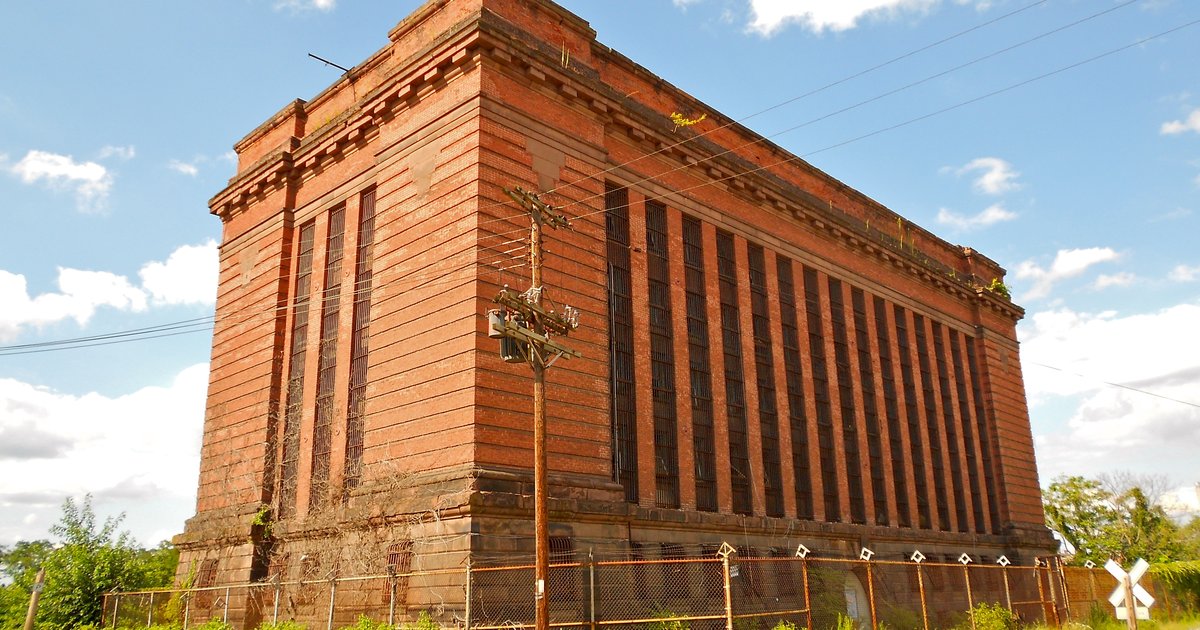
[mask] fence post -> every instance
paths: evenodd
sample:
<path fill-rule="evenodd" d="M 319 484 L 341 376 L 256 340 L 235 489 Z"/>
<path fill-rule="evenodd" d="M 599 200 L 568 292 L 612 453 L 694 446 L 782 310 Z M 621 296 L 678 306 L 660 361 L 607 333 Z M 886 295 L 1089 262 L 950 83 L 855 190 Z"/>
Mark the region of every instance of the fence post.
<path fill-rule="evenodd" d="M 1047 615 L 1047 604 L 1044 587 L 1042 579 L 1040 563 L 1042 559 L 1035 558 L 1033 570 L 1036 583 L 1037 583 L 1039 604 L 1042 610 L 1043 620 L 1048 626 L 1052 623 L 1049 615 Z"/>
<path fill-rule="evenodd" d="M 183 596 L 184 600 L 184 611 L 183 626 L 182 630 L 188 630 L 188 628 L 190 609 L 191 591 L 186 591 Z"/>
<path fill-rule="evenodd" d="M 155 593 L 151 591 L 149 598 L 149 603 L 147 615 L 147 620 L 146 625 L 148 629 L 152 624 L 153 613 L 154 607 L 154 599 Z"/>
<path fill-rule="evenodd" d="M 280 576 L 277 574 L 274 581 L 273 611 L 272 614 L 272 624 L 278 624 L 278 617 L 281 587 Z"/>
<path fill-rule="evenodd" d="M 327 630 L 333 630 L 334 616 L 336 594 L 337 578 L 333 576 L 330 581 L 331 582 L 330 591 L 330 600 L 327 618 Z"/>
<path fill-rule="evenodd" d="M 958 560 L 962 563 L 965 582 L 968 607 L 968 614 L 971 624 L 972 630 L 976 630 L 976 624 L 972 590 L 971 586 L 969 565 L 971 561 L 969 554 L 963 553 Z"/>
<path fill-rule="evenodd" d="M 117 629 L 119 607 L 120 605 L 120 594 L 116 593 L 114 596 L 114 605 L 112 621 L 112 628 Z"/>
<path fill-rule="evenodd" d="M 589 618 L 591 630 L 595 630 L 596 626 L 595 583 L 595 567 L 593 549 L 589 546 L 588 559 L 589 587 Z"/>
<path fill-rule="evenodd" d="M 1011 562 L 1007 558 L 1007 557 L 1003 555 L 996 561 L 1002 568 L 1002 575 L 1005 592 L 1006 607 L 1010 613 L 1012 611 L 1012 605 L 1008 572 L 1008 567 Z"/>
<path fill-rule="evenodd" d="M 396 588 L 396 577 L 395 568 L 389 564 L 388 571 L 389 595 L 389 603 L 388 624 L 394 626 L 395 624 L 395 610 Z"/>
<path fill-rule="evenodd" d="M 731 582 L 729 556 L 737 551 L 725 541 L 717 554 L 722 558 L 722 564 L 726 626 L 726 630 L 733 630 L 732 596 L 731 589 Z"/>
<path fill-rule="evenodd" d="M 921 608 L 921 612 L 924 630 L 929 630 L 929 626 L 927 610 L 927 605 L 921 564 L 926 557 L 919 550 L 915 550 L 910 558 L 916 565 L 916 569 L 918 581 L 919 593 Z"/>
<path fill-rule="evenodd" d="M 465 630 L 470 630 L 472 619 L 472 569 L 470 556 L 468 555 L 466 563 L 466 579 L 464 617 Z"/>
<path fill-rule="evenodd" d="M 871 628 L 874 629 L 878 627 L 876 609 L 876 604 L 874 595 L 873 574 L 873 560 L 874 552 L 864 546 L 860 553 L 860 560 L 866 560 L 866 570 Z"/>
<path fill-rule="evenodd" d="M 1071 618 L 1070 594 L 1066 580 L 1065 573 L 1062 562 L 1060 557 L 1054 556 L 1055 568 L 1055 573 L 1058 577 L 1058 586 L 1062 596 L 1063 614 L 1068 622 Z"/>
<path fill-rule="evenodd" d="M 230 587 L 226 587 L 223 608 L 223 623 L 228 624 L 228 619 L 230 596 Z"/>
<path fill-rule="evenodd" d="M 803 589 L 806 615 L 806 626 L 807 630 L 813 630 L 811 603 L 809 585 L 807 561 L 807 553 L 803 553 L 801 556 L 802 584 Z"/>

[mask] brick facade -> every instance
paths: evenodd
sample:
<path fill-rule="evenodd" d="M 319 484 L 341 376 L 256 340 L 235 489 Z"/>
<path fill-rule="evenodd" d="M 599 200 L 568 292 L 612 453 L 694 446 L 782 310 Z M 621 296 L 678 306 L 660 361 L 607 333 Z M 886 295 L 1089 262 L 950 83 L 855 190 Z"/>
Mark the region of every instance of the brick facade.
<path fill-rule="evenodd" d="M 529 282 L 522 259 L 529 221 L 502 192 L 513 185 L 540 191 L 573 218 L 573 229 L 548 232 L 546 295 L 580 309 L 580 327 L 568 341 L 584 358 L 558 362 L 547 374 L 552 536 L 572 538 L 576 549 L 628 550 L 631 543 L 716 543 L 731 537 L 761 549 L 806 546 L 846 554 L 864 544 L 891 554 L 913 549 L 1029 558 L 1048 549 L 1015 334 L 1023 310 L 985 287 L 1005 271 L 979 253 L 947 243 L 685 94 L 599 42 L 587 23 L 546 0 L 432 0 L 389 33 L 392 42 L 311 101 L 295 101 L 238 143 L 239 172 L 210 205 L 223 224 L 220 283 L 196 516 L 179 537 L 181 579 L 202 560 L 218 559 L 218 583 L 315 573 L 379 573 L 387 570 L 389 548 L 404 545 L 414 567 L 458 566 L 468 556 L 517 559 L 531 550 L 531 383 L 528 366 L 502 363 L 483 316 L 500 287 Z M 668 116 L 677 111 L 708 114 L 703 124 L 677 130 Z M 613 326 L 614 290 L 627 292 L 628 326 Z M 612 240 L 611 217 L 627 217 L 627 243 Z M 628 287 L 614 287 L 613 265 L 626 266 Z M 617 365 L 632 388 L 618 395 Z M 616 461 L 638 462 L 623 479 Z M 628 403 L 628 427 L 615 421 Z"/>

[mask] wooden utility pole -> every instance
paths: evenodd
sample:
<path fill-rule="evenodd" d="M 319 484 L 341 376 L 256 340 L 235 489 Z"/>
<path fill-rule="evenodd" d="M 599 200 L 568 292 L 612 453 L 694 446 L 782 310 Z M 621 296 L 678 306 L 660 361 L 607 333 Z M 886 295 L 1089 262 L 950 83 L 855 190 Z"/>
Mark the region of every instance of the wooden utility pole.
<path fill-rule="evenodd" d="M 32 589 L 26 618 L 24 624 L 24 630 L 33 630 L 37 612 L 39 597 L 44 587 L 45 571 L 44 567 L 38 569 Z"/>
<path fill-rule="evenodd" d="M 553 339 L 553 335 L 566 335 L 578 326 L 578 312 L 568 306 L 560 313 L 544 309 L 542 299 L 542 226 L 570 228 L 569 221 L 558 210 L 542 202 L 536 194 L 517 187 L 505 192 L 531 214 L 531 241 L 530 245 L 531 287 L 520 295 L 506 286 L 494 299 L 503 309 L 489 311 L 489 336 L 501 339 L 501 355 L 506 362 L 529 362 L 533 372 L 534 480 L 535 556 L 535 630 L 549 630 L 548 589 L 549 567 L 549 535 L 547 505 L 548 490 L 545 403 L 545 369 L 560 357 L 578 357 L 580 353 L 560 345 Z"/>

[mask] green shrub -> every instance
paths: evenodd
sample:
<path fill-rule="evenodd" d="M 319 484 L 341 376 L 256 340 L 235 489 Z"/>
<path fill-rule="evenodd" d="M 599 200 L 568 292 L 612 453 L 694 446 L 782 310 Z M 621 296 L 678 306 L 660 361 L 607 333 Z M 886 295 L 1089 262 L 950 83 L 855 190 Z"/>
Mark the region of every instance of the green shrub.
<path fill-rule="evenodd" d="M 669 610 L 659 609 L 654 614 L 656 620 L 646 624 L 646 630 L 690 630 L 690 624 L 687 620 L 679 619 L 677 614 Z"/>
<path fill-rule="evenodd" d="M 271 622 L 264 621 L 257 626 L 256 630 L 306 630 L 307 626 L 299 622 L 292 620 L 281 620 L 283 621 Z"/>
<path fill-rule="evenodd" d="M 924 626 L 920 611 L 902 606 L 888 603 L 884 605 L 879 613 L 879 625 L 894 630 L 923 630 Z"/>
<path fill-rule="evenodd" d="M 786 620 L 781 620 L 775 624 L 771 630 L 798 630 L 797 624 Z"/>
<path fill-rule="evenodd" d="M 383 621 L 376 621 L 364 614 L 360 614 L 355 624 L 341 628 L 340 630 L 395 630 L 395 627 Z M 296 628 L 282 628 L 276 630 L 304 630 L 303 625 Z M 423 610 L 422 613 L 433 627 L 437 627 Z M 420 615 L 416 624 L 422 623 Z"/>
<path fill-rule="evenodd" d="M 974 630 L 1017 630 L 1020 624 L 1017 615 L 1001 604 L 979 603 L 972 608 L 971 615 L 974 619 Z M 968 630 L 972 627 L 970 617 L 961 626 Z"/>
<path fill-rule="evenodd" d="M 857 625 L 854 619 L 848 615 L 840 613 L 837 615 L 836 624 L 833 630 L 857 630 Z"/>
<path fill-rule="evenodd" d="M 196 626 L 192 626 L 189 630 L 233 630 L 233 626 L 219 619 L 214 618 L 202 624 Z"/>
<path fill-rule="evenodd" d="M 412 622 L 407 622 L 400 625 L 400 630 L 441 630 L 441 626 L 433 619 L 429 612 L 424 610 L 419 612 L 417 620 Z"/>

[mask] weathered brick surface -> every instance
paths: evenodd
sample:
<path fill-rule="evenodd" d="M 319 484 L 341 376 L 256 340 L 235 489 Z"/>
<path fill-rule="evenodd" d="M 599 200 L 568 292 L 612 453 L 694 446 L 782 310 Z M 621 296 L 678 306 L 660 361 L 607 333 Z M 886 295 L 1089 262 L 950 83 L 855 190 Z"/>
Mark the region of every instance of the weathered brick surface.
<path fill-rule="evenodd" d="M 448 0 L 428 3 L 390 32 L 388 45 L 310 102 L 295 101 L 237 144 L 240 171 L 210 205 L 223 222 L 219 294 L 196 516 L 180 539 L 182 576 L 193 559 L 220 558 L 222 581 L 264 577 L 276 563 L 293 572 L 306 549 L 374 568 L 396 540 L 445 535 L 443 546 L 420 551 L 429 563 L 449 562 L 467 553 L 525 553 L 530 522 L 531 388 L 528 365 L 501 362 L 482 316 L 500 287 L 526 288 L 528 218 L 503 192 L 507 186 L 539 190 L 574 219 L 572 229 L 545 231 L 545 294 L 554 304 L 578 307 L 581 325 L 566 341 L 584 356 L 556 363 L 547 376 L 551 494 L 555 533 L 621 549 L 631 541 L 715 542 L 736 535 L 762 548 L 805 543 L 852 552 L 857 544 L 1033 554 L 1047 545 L 1014 330 L 1022 310 L 982 288 L 1005 272 L 979 253 L 951 245 L 709 108 L 599 43 L 585 22 L 545 0 Z M 626 505 L 613 478 L 604 182 L 629 189 L 639 472 L 638 505 Z M 655 508 L 655 445 L 651 395 L 645 205 L 650 199 L 666 205 L 681 510 Z M 685 214 L 702 222 L 718 499 L 715 513 L 697 513 L 681 220 Z M 716 230 L 733 233 L 753 515 L 733 515 Z M 310 502 L 311 485 L 329 210 L 344 206 L 346 219 L 337 318 L 328 494 Z M 375 194 L 361 484 L 341 492 L 346 461 L 355 272 L 362 193 Z M 764 470 L 747 247 L 763 247 L 785 517 L 765 518 Z M 776 265 L 778 255 L 792 260 L 814 521 L 796 521 L 797 509 Z M 300 227 L 316 225 L 300 408 L 296 478 L 284 479 L 280 465 L 291 367 Z M 826 355 L 838 515 L 825 514 L 803 271 L 816 270 L 823 309 L 819 331 Z M 873 298 L 883 298 L 905 459 L 900 462 L 914 527 L 899 525 Z M 852 290 L 864 291 L 869 359 L 878 418 L 887 514 L 876 514 L 856 329 Z M 839 378 L 849 379 L 867 525 L 853 525 Z M 951 531 L 940 531 L 927 418 L 935 407 Z M 848 350 L 844 375 L 838 377 L 829 279 L 840 280 Z M 905 309 L 916 389 L 904 392 L 893 304 Z M 976 340 L 978 393 L 967 365 L 961 384 L 949 348 L 952 334 Z M 250 523 L 263 505 L 275 519 L 284 483 L 295 483 L 294 514 L 273 524 L 269 537 Z M 922 316 L 934 393 L 924 400 L 913 314 Z M 922 460 L 932 524 L 918 528 L 915 460 Z M 708 121 L 694 129 L 673 129 L 670 112 L 708 112 Z M 904 411 L 910 396 L 919 411 L 920 450 L 913 446 Z M 977 534 L 969 477 L 979 483 L 984 533 Z M 981 452 L 988 444 L 996 483 L 985 487 Z M 986 413 L 984 436 L 972 424 L 977 396 Z M 946 370 L 938 371 L 933 340 L 940 333 Z M 953 449 L 963 478 L 957 493 L 949 459 Z M 1001 522 L 992 524 L 988 508 L 995 503 Z"/>

